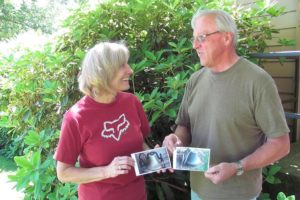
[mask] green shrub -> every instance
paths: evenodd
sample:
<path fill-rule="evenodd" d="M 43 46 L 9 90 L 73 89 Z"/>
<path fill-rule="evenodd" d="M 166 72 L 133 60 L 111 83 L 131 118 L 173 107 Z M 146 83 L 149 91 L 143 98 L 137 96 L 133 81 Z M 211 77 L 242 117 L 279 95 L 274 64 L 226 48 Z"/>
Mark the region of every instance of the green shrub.
<path fill-rule="evenodd" d="M 296 195 L 286 196 L 283 192 L 279 192 L 276 197 L 276 200 L 294 200 L 296 199 L 295 196 Z M 271 199 L 269 194 L 264 194 L 262 195 L 257 199 L 262 200 L 273 200 Z"/>
<path fill-rule="evenodd" d="M 287 196 L 282 192 L 279 192 L 277 196 L 277 200 L 295 200 L 295 195 Z"/>
<path fill-rule="evenodd" d="M 9 141 L 8 130 L 7 128 L 0 127 L 0 153 L 1 151 L 1 150 L 5 148 L 8 144 L 10 140 Z"/>
<path fill-rule="evenodd" d="M 231 13 L 237 22 L 240 32 L 239 54 L 247 56 L 249 52 L 263 51 L 266 46 L 266 40 L 271 39 L 272 34 L 276 32 L 269 23 L 272 18 L 281 14 L 283 10 L 275 5 L 268 5 L 261 1 L 251 8 L 246 9 L 230 0 L 193 1 L 183 0 L 151 0 L 147 1 L 133 0 L 111 0 L 101 4 L 93 9 L 83 6 L 64 22 L 65 33 L 49 44 L 42 51 L 30 51 L 23 53 L 19 58 L 14 55 L 0 59 L 0 78 L 1 92 L 0 100 L 5 103 L 0 107 L 3 111 L 0 117 L 7 118 L 15 138 L 20 138 L 14 144 L 24 152 L 23 156 L 14 157 L 18 168 L 16 175 L 11 176 L 11 180 L 17 182 L 17 189 L 24 189 L 26 199 L 76 199 L 76 184 L 60 184 L 56 178 L 55 164 L 52 158 L 57 141 L 63 113 L 82 96 L 77 89 L 77 76 L 80 64 L 86 50 L 99 41 L 106 40 L 125 40 L 128 44 L 131 54 L 129 62 L 135 72 L 132 82 L 131 90 L 141 99 L 152 126 L 152 134 L 147 140 L 150 146 L 160 143 L 165 136 L 170 133 L 183 93 L 185 83 L 191 74 L 200 68 L 198 57 L 194 52 L 188 38 L 192 36 L 190 21 L 193 13 L 200 7 L 223 9 Z M 149 199 L 189 199 L 189 185 L 187 174 L 177 172 L 175 176 L 169 174 L 159 175 L 154 174 L 145 176 L 148 188 Z"/>

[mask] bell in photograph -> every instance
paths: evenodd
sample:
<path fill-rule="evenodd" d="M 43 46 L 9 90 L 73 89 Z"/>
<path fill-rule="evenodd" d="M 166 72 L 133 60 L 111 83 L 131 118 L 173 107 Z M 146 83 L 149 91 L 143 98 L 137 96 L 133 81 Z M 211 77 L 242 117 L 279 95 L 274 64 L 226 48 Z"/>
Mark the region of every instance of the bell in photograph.
<path fill-rule="evenodd" d="M 184 165 L 194 167 L 200 165 L 202 162 L 200 158 L 200 157 L 197 152 L 190 151 L 187 157 L 186 158 Z"/>
<path fill-rule="evenodd" d="M 149 158 L 148 156 L 148 169 L 151 170 L 156 170 L 161 168 L 162 166 L 161 160 L 160 159 L 157 153 L 155 152 L 153 152 L 157 154 L 148 154 Z"/>

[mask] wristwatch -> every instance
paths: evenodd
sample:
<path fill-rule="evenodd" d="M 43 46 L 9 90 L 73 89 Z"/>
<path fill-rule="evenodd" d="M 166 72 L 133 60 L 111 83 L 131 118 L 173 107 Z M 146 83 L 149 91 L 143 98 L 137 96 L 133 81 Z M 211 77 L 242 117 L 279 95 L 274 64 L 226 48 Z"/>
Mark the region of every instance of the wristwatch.
<path fill-rule="evenodd" d="M 243 165 L 242 167 L 241 161 L 236 161 L 238 162 L 235 162 L 237 170 L 237 171 L 236 175 L 239 176 L 243 174 L 244 172 Z"/>

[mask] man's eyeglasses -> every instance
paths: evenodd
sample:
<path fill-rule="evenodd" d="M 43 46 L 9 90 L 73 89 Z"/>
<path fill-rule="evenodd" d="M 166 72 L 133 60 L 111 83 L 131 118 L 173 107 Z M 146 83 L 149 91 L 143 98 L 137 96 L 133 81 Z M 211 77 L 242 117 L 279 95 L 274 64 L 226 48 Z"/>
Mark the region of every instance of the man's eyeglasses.
<path fill-rule="evenodd" d="M 216 31 L 211 33 L 195 36 L 197 37 L 192 37 L 191 40 L 192 44 L 193 42 L 194 44 L 195 40 L 200 43 L 204 42 L 205 41 L 207 37 L 220 32 L 221 31 Z"/>

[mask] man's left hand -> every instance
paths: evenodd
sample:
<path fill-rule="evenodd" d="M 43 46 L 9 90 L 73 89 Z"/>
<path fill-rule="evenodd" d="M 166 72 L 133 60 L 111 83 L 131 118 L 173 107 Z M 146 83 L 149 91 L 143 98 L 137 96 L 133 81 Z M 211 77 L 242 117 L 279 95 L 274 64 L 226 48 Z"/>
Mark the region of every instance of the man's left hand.
<path fill-rule="evenodd" d="M 236 164 L 234 163 L 227 163 L 223 162 L 208 169 L 205 173 L 205 177 L 209 179 L 215 184 L 221 183 L 222 182 L 228 179 L 234 175 L 235 175 L 237 171 Z"/>

